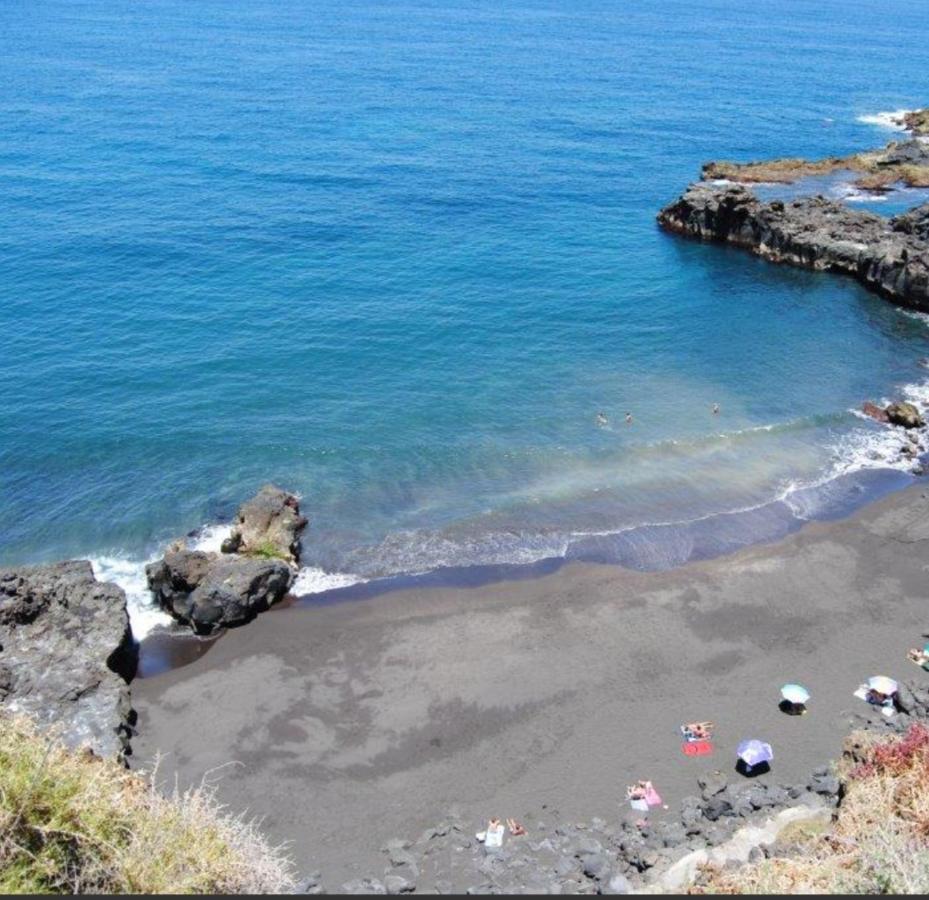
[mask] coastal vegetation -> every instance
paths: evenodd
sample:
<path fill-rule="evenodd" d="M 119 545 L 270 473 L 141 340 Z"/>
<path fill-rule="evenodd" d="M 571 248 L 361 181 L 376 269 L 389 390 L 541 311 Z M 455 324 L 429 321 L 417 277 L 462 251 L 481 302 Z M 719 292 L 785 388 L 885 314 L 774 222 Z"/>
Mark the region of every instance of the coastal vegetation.
<path fill-rule="evenodd" d="M 857 732 L 848 737 L 838 769 L 843 791 L 832 828 L 798 828 L 779 837 L 780 852 L 765 860 L 731 871 L 712 872 L 692 893 L 813 893 L 924 894 L 929 892 L 929 728 L 923 723 L 914 723 L 903 736 L 880 737 L 872 733 Z"/>
<path fill-rule="evenodd" d="M 269 846 L 252 821 L 225 813 L 208 786 L 164 794 L 156 785 L 154 777 L 131 772 L 114 760 L 66 748 L 52 732 L 41 731 L 30 717 L 0 711 L 0 894 L 41 893 L 272 893 L 292 889 L 291 864 L 280 847 Z"/>

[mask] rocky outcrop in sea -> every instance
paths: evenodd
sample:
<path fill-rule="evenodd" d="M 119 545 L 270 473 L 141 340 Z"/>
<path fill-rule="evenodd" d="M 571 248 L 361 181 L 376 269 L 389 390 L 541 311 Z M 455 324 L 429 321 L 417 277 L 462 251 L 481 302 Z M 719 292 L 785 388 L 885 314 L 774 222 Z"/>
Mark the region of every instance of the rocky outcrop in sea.
<path fill-rule="evenodd" d="M 219 554 L 189 549 L 183 540 L 175 542 L 167 550 L 163 558 L 145 567 L 148 583 L 157 603 L 178 621 L 189 625 L 197 634 L 206 635 L 248 623 L 283 598 L 295 581 L 300 535 L 308 521 L 300 513 L 297 497 L 271 485 L 265 485 L 256 496 L 242 505 L 237 514 L 233 530 Z"/>
<path fill-rule="evenodd" d="M 819 195 L 790 201 L 762 201 L 742 185 L 692 184 L 678 200 L 661 210 L 657 217 L 661 228 L 688 237 L 731 244 L 748 250 L 768 260 L 812 269 L 836 272 L 852 276 L 868 288 L 903 306 L 929 312 L 929 203 L 890 220 L 866 211 L 855 211 Z"/>
<path fill-rule="evenodd" d="M 60 727 L 64 743 L 74 747 L 86 745 L 98 754 L 119 756 L 127 753 L 133 720 L 128 683 L 135 675 L 137 658 L 123 590 L 116 585 L 96 581 L 90 562 L 85 560 L 0 569 L 0 704 L 11 711 L 29 713 L 42 725 Z"/>

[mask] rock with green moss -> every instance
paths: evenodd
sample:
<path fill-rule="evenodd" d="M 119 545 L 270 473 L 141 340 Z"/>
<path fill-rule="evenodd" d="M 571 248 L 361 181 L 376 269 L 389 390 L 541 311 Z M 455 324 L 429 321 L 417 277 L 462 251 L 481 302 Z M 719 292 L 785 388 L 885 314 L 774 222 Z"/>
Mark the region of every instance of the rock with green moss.
<path fill-rule="evenodd" d="M 268 483 L 255 496 L 240 507 L 230 536 L 224 541 L 221 549 L 225 553 L 238 553 L 244 555 L 269 559 L 276 558 L 295 565 L 299 562 L 300 536 L 307 523 L 307 519 L 301 515 L 298 497 Z"/>

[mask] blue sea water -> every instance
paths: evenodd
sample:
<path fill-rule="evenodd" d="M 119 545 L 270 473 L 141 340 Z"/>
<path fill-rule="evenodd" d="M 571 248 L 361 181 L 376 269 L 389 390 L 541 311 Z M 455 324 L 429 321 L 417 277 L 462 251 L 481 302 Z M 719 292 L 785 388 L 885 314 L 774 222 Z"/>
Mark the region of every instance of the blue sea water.
<path fill-rule="evenodd" d="M 837 154 L 879 145 L 896 135 L 861 118 L 929 103 L 929 2 L 646 0 L 630 4 L 579 0 L 197 0 L 3 0 L 0 20 L 0 564 L 91 555 L 101 571 L 138 587 L 139 566 L 169 538 L 223 518 L 267 479 L 300 492 L 311 523 L 305 542 L 305 589 L 391 574 L 576 555 L 660 568 L 701 552 L 692 525 L 662 541 L 663 523 L 713 522 L 720 549 L 778 532 L 786 518 L 816 515 L 844 490 L 840 474 L 885 465 L 893 437 L 849 411 L 871 397 L 929 397 L 918 360 L 929 351 L 928 326 L 840 277 L 776 267 L 734 250 L 685 242 L 657 231 L 653 217 L 712 159 Z M 864 205 L 889 213 L 924 199 L 914 193 Z"/>

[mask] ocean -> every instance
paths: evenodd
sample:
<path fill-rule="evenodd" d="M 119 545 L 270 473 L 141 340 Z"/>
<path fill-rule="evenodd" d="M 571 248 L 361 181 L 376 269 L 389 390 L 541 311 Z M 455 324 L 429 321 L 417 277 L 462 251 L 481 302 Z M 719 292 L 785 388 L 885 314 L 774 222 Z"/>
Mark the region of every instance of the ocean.
<path fill-rule="evenodd" d="M 309 522 L 298 589 L 303 595 L 387 577 L 594 558 L 654 570 L 773 537 L 913 481 L 894 453 L 899 437 L 855 413 L 863 401 L 904 397 L 929 402 L 929 325 L 840 277 L 774 266 L 736 250 L 682 241 L 658 231 L 654 215 L 697 177 L 705 160 L 841 154 L 881 145 L 895 135 L 886 113 L 929 104 L 929 14 L 926 2 L 674 0 L 612 3 L 564 0 L 462 2 L 343 0 L 3 0 L 0 20 L 0 565 L 83 557 L 128 589 L 138 636 L 165 619 L 150 607 L 141 567 L 177 535 L 196 531 L 200 546 L 216 546 L 235 507 L 268 480 L 299 493 Z M 915 190 L 878 199 L 833 178 L 823 190 L 888 215 L 928 198 Z"/>

